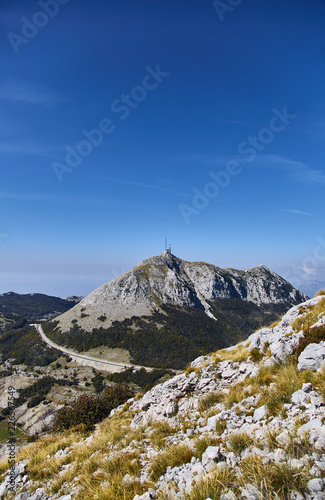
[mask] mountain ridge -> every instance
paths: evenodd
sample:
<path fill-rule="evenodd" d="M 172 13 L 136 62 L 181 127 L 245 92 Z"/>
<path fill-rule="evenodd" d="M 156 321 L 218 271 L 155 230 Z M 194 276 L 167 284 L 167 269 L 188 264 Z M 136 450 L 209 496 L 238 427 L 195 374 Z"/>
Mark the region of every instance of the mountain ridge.
<path fill-rule="evenodd" d="M 231 268 L 222 269 L 212 264 L 201 262 L 191 262 L 185 261 L 166 251 L 164 253 L 144 260 L 128 271 L 109 282 L 103 284 L 84 298 L 72 309 L 58 318 L 62 329 L 69 326 L 63 319 L 70 318 L 76 312 L 84 308 L 89 308 L 107 316 L 106 326 L 117 320 L 150 314 L 154 311 L 160 310 L 160 304 L 192 307 L 202 309 L 211 317 L 209 301 L 219 298 L 226 299 L 236 298 L 257 304 L 286 303 L 293 305 L 307 299 L 306 295 L 294 288 L 284 279 L 263 265 L 245 270 L 239 270 Z M 79 322 L 85 330 L 89 331 L 95 326 L 85 315 Z"/>

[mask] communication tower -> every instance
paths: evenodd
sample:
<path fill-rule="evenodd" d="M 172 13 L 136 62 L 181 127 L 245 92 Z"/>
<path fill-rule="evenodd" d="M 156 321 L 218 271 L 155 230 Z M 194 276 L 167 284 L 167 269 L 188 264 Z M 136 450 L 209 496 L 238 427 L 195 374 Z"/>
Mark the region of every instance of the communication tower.
<path fill-rule="evenodd" d="M 169 253 L 170 255 L 171 253 L 171 245 L 170 243 L 168 248 L 167 241 L 167 235 L 165 238 L 165 252 Z"/>

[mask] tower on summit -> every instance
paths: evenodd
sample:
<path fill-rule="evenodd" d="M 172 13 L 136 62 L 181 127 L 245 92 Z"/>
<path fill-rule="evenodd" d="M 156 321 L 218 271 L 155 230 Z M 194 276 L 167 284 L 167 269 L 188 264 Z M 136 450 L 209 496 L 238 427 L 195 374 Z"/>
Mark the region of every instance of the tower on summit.
<path fill-rule="evenodd" d="M 171 254 L 171 245 L 170 243 L 168 248 L 167 243 L 167 235 L 165 238 L 165 252 L 166 252 L 170 254 Z"/>

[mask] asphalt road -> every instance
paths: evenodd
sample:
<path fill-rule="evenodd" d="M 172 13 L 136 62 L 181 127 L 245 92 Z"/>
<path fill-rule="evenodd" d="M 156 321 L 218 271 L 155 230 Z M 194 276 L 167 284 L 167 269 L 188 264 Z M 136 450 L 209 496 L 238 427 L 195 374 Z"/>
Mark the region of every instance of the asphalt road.
<path fill-rule="evenodd" d="M 102 359 L 97 358 L 83 355 L 77 353 L 70 349 L 57 345 L 46 336 L 40 324 L 33 324 L 42 339 L 46 344 L 68 355 L 75 361 L 85 366 L 91 366 L 99 370 L 102 370 L 110 372 L 119 372 L 131 367 L 138 369 L 143 368 L 140 366 L 128 364 L 123 364 L 111 361 L 107 361 Z M 151 372 L 152 368 L 144 367 Z"/>

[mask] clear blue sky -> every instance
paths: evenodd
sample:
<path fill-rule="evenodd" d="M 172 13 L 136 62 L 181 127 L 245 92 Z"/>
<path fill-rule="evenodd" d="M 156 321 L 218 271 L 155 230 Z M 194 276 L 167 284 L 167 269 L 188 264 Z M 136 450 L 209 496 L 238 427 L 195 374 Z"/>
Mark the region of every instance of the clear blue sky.
<path fill-rule="evenodd" d="M 71 0 L 52 1 L 2 0 L 0 7 L 0 130 L 1 134 L 0 153 L 1 176 L 0 195 L 0 293 L 11 290 L 22 293 L 39 292 L 57 295 L 85 294 L 148 257 L 162 253 L 166 234 L 176 255 L 190 261 L 201 260 L 223 267 L 249 268 L 262 263 L 294 282 L 298 277 L 325 280 L 325 238 L 324 217 L 325 157 L 325 4 L 323 0 L 252 0 L 215 2 L 208 0 Z"/>

